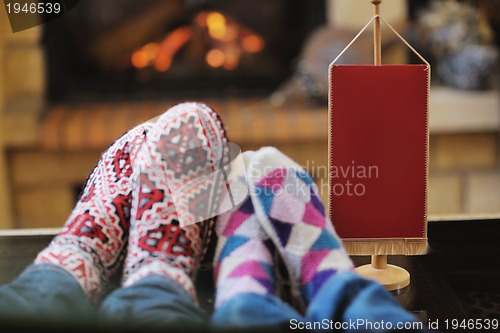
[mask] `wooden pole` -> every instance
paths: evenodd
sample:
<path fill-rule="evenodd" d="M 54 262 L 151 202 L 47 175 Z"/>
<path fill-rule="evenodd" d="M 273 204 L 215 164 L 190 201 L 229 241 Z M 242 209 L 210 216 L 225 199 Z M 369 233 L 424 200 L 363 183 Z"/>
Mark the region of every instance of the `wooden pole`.
<path fill-rule="evenodd" d="M 379 19 L 380 12 L 380 5 L 382 1 L 383 0 L 371 0 L 371 2 L 374 6 L 374 14 L 376 17 L 374 21 L 374 64 L 377 65 L 381 65 L 381 41 L 380 18 Z"/>
<path fill-rule="evenodd" d="M 375 269 L 386 269 L 387 267 L 387 255 L 372 255 L 371 262 L 372 267 Z"/>
<path fill-rule="evenodd" d="M 380 15 L 380 5 L 383 0 L 371 0 L 371 2 L 374 6 L 374 14 L 376 17 L 374 21 L 374 65 L 381 65 L 381 42 L 380 19 L 378 16 Z M 372 255 L 372 267 L 375 269 L 385 269 L 387 266 L 387 255 Z"/>

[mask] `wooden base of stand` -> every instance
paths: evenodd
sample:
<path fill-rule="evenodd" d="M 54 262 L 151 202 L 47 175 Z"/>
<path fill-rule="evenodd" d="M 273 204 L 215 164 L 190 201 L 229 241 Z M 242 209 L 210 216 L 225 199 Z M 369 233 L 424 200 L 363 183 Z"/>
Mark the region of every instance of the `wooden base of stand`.
<path fill-rule="evenodd" d="M 377 281 L 389 291 L 396 291 L 404 288 L 410 284 L 410 275 L 407 270 L 398 266 L 387 264 L 387 256 L 372 256 L 372 263 L 370 264 L 361 266 L 356 268 L 356 272 L 360 275 L 366 278 Z"/>

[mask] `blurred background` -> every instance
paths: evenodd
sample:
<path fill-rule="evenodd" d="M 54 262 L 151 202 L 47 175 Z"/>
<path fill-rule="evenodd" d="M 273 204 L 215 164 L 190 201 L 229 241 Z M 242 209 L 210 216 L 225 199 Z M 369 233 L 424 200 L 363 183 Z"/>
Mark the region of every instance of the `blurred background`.
<path fill-rule="evenodd" d="M 0 228 L 58 227 L 63 224 L 78 197 L 82 185 L 103 150 L 127 129 L 160 114 L 176 103 L 188 100 L 203 100 L 220 112 L 231 140 L 245 149 L 254 149 L 264 145 L 276 146 L 308 169 L 319 184 L 325 201 L 327 197 L 327 67 L 372 16 L 373 8 L 370 1 L 328 0 L 229 0 L 81 0 L 73 10 L 54 21 L 13 34 L 3 5 L 0 12 Z M 498 62 L 500 39 L 500 0 L 383 0 L 381 14 L 431 62 L 433 73 L 430 97 L 430 154 L 429 213 L 431 217 L 500 215 L 500 166 L 499 151 L 500 99 Z M 418 59 L 385 27 L 382 35 L 383 63 L 419 63 Z M 339 61 L 345 63 L 373 63 L 373 35 L 367 31 Z"/>

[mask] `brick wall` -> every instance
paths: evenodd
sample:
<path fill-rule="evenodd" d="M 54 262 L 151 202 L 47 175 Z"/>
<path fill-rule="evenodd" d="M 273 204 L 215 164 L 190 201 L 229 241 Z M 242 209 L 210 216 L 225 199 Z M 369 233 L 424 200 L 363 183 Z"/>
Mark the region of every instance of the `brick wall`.
<path fill-rule="evenodd" d="M 500 114 L 500 93 L 494 90 L 482 92 L 461 92 L 443 88 L 431 88 L 430 113 L 430 168 L 429 191 L 429 214 L 472 214 L 476 215 L 500 213 L 500 146 L 499 142 Z"/>
<path fill-rule="evenodd" d="M 460 214 L 464 213 L 487 214 L 500 212 L 500 177 L 498 133 L 494 132 L 484 133 L 450 134 L 437 134 L 431 136 L 429 194 L 429 214 Z"/>

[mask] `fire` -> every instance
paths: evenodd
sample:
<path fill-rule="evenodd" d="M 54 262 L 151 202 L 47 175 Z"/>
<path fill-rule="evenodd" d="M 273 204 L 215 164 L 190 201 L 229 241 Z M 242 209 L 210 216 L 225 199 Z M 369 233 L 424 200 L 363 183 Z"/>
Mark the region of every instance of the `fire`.
<path fill-rule="evenodd" d="M 156 58 L 159 52 L 159 45 L 156 43 L 147 43 L 142 49 L 147 57 L 149 61 L 150 61 Z"/>
<path fill-rule="evenodd" d="M 206 23 L 208 30 L 209 35 L 213 38 L 218 39 L 223 39 L 223 38 L 226 34 L 227 28 L 226 30 L 227 24 L 226 19 L 221 13 L 217 12 L 212 12 L 207 15 L 206 19 Z"/>
<path fill-rule="evenodd" d="M 131 57 L 131 61 L 134 67 L 139 68 L 143 68 L 147 66 L 148 66 L 149 63 L 148 58 L 145 52 L 141 49 L 134 52 Z"/>
<path fill-rule="evenodd" d="M 155 59 L 155 67 L 158 71 L 162 72 L 167 71 L 170 67 L 172 63 L 174 57 L 177 52 L 188 42 L 192 35 L 192 33 L 190 29 L 186 27 L 180 27 L 168 34 L 161 43 L 160 48 L 160 52 L 159 56 Z"/>
<path fill-rule="evenodd" d="M 191 41 L 195 43 L 201 40 L 207 40 L 210 46 L 206 49 L 204 57 L 206 64 L 211 68 L 222 68 L 226 70 L 233 70 L 238 67 L 244 54 L 255 54 L 263 51 L 265 47 L 265 40 L 259 35 L 219 12 L 213 11 L 204 11 L 197 14 L 190 26 L 183 26 L 178 28 L 166 35 L 164 39 L 157 43 L 149 43 L 135 50 L 132 54 L 130 59 L 132 66 L 139 69 L 147 67 L 153 67 L 160 72 L 164 72 L 169 70 L 173 62 L 175 56 L 187 43 Z M 194 38 L 196 34 L 204 33 L 206 37 L 198 38 Z"/>
<path fill-rule="evenodd" d="M 250 53 L 256 53 L 261 52 L 264 47 L 265 43 L 262 37 L 261 37 L 257 35 L 252 34 L 245 36 L 242 40 L 242 45 L 245 51 L 249 52 Z"/>
<path fill-rule="evenodd" d="M 131 61 L 134 67 L 139 68 L 143 68 L 147 66 L 157 57 L 158 53 L 158 48 L 159 50 L 158 44 L 154 43 L 150 43 L 145 45 L 141 48 L 133 53 L 131 57 Z"/>
<path fill-rule="evenodd" d="M 221 67 L 225 62 L 225 56 L 224 52 L 218 49 L 210 49 L 212 50 L 208 51 L 205 57 L 206 62 L 212 67 L 215 68 Z"/>
<path fill-rule="evenodd" d="M 238 52 L 226 52 L 225 56 L 225 60 L 223 64 L 223 68 L 227 70 L 232 70 L 236 69 L 239 63 L 239 59 L 240 55 Z"/>
<path fill-rule="evenodd" d="M 155 69 L 160 72 L 164 72 L 168 70 L 170 68 L 172 61 L 172 59 L 168 56 L 164 54 L 160 54 L 156 59 L 154 65 Z"/>

